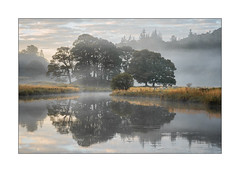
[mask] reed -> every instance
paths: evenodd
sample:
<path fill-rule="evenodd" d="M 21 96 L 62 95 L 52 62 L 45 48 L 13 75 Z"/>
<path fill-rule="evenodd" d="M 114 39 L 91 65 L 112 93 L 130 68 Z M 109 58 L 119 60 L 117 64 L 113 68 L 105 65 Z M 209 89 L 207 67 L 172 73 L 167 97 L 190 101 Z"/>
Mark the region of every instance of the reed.
<path fill-rule="evenodd" d="M 176 88 L 164 88 L 158 87 L 160 88 L 144 87 L 131 87 L 130 89 L 126 90 L 114 90 L 111 95 L 114 96 L 131 96 L 136 97 L 134 96 L 147 97 L 157 97 L 163 100 L 172 101 L 193 102 L 199 102 L 211 105 L 221 105 L 221 88 L 190 88 L 186 87 Z"/>

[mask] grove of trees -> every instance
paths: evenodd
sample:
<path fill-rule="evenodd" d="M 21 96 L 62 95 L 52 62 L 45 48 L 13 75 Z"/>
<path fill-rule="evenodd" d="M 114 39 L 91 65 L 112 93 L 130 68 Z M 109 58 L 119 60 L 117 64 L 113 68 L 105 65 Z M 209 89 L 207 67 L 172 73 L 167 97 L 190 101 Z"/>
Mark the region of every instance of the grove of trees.
<path fill-rule="evenodd" d="M 146 50 L 137 51 L 128 46 L 118 47 L 112 43 L 104 39 L 94 37 L 88 34 L 82 34 L 73 43 L 73 48 L 63 47 L 58 48 L 49 65 L 47 75 L 53 77 L 60 79 L 67 80 L 72 83 L 74 77 L 75 82 L 85 85 L 100 86 L 109 86 L 114 77 L 124 71 L 128 83 L 131 87 L 133 83 L 129 74 L 138 82 L 146 85 L 149 83 L 155 86 L 155 84 L 161 84 L 165 86 L 176 84 L 174 73 L 176 69 L 173 63 L 169 60 L 167 60 L 158 53 L 153 52 Z M 115 84 L 114 89 L 126 89 L 129 87 L 125 85 L 124 88 L 118 88 Z M 116 77 L 122 81 L 114 81 L 117 82 L 123 82 L 123 77 Z"/>

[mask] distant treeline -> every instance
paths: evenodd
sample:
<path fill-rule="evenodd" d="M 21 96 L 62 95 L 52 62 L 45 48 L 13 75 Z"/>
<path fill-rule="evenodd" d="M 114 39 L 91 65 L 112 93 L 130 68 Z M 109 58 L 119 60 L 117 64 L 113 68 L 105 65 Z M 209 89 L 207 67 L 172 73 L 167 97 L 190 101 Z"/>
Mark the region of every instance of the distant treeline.
<path fill-rule="evenodd" d="M 130 35 L 127 39 L 125 35 L 121 40 L 121 42 L 116 45 L 120 47 L 125 46 L 129 46 L 135 49 L 148 49 L 153 51 L 157 51 L 173 49 L 204 49 L 217 48 L 221 48 L 221 35 L 222 29 L 220 28 L 211 32 L 210 31 L 206 33 L 200 34 L 193 33 L 191 29 L 190 29 L 188 37 L 182 39 L 178 39 L 175 35 L 172 35 L 170 41 L 165 41 L 162 39 L 162 35 L 155 30 L 151 34 L 147 34 L 145 30 L 144 29 L 140 35 L 138 40 L 134 40 L 136 39 Z"/>
<path fill-rule="evenodd" d="M 29 79 L 33 80 L 38 78 L 42 78 L 46 77 L 47 67 L 49 63 L 44 57 L 43 51 L 41 49 L 39 52 L 37 47 L 33 45 L 29 45 L 28 47 L 20 52 L 19 53 L 19 77 L 21 77 L 20 80 L 23 78 Z"/>

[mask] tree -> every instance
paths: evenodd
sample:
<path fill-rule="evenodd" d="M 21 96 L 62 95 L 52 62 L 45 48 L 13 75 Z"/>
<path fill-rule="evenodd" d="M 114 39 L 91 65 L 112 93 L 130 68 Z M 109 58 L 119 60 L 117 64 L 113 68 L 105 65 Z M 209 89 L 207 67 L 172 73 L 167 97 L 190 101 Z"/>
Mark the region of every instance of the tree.
<path fill-rule="evenodd" d="M 37 57 L 39 53 L 38 52 L 38 48 L 37 47 L 33 45 L 29 45 L 28 47 L 27 45 L 27 48 L 22 50 L 20 53 L 23 54 L 36 55 Z"/>
<path fill-rule="evenodd" d="M 26 47 L 28 48 L 21 50 L 18 55 L 19 59 L 19 76 L 25 76 L 35 80 L 36 79 L 41 77 L 41 79 L 45 78 L 46 77 L 47 67 L 49 63 L 43 56 L 41 56 L 39 52 L 37 47 L 33 45 L 30 45 Z M 42 50 L 41 52 L 43 53 Z"/>
<path fill-rule="evenodd" d="M 176 82 L 174 72 L 176 69 L 175 64 L 171 62 L 172 61 L 168 59 L 164 59 L 162 56 L 161 61 L 162 61 L 161 64 L 161 70 L 159 70 L 159 73 L 157 77 L 156 83 L 161 84 L 164 86 L 171 86 L 176 84 Z"/>
<path fill-rule="evenodd" d="M 44 54 L 42 49 L 39 54 L 39 56 L 44 57 Z"/>
<path fill-rule="evenodd" d="M 133 76 L 133 78 L 137 80 L 137 82 L 141 83 L 145 83 L 146 87 L 148 82 L 154 85 L 152 86 L 154 87 L 156 83 L 161 84 L 165 86 L 168 85 L 172 85 L 176 84 L 175 76 L 174 75 L 174 71 L 176 70 L 175 65 L 169 60 L 164 59 L 166 58 L 161 57 L 161 53 L 156 53 L 146 50 L 141 50 L 143 51 L 138 51 L 134 53 L 133 58 L 130 64 L 129 71 Z"/>
<path fill-rule="evenodd" d="M 139 39 L 142 40 L 146 38 L 146 32 L 144 28 L 141 34 L 140 33 Z"/>
<path fill-rule="evenodd" d="M 122 73 L 118 75 L 113 78 L 111 82 L 111 87 L 113 90 L 117 89 L 121 89 L 126 90 L 131 87 L 133 86 L 133 78 L 130 74 L 126 73 Z"/>
<path fill-rule="evenodd" d="M 134 50 L 129 46 L 125 46 L 118 48 L 119 50 L 120 58 L 122 59 L 122 63 L 121 66 L 124 71 L 124 72 L 128 72 L 129 67 L 130 63 L 131 59 L 132 61 L 133 55 L 133 54 L 135 50 Z"/>
<path fill-rule="evenodd" d="M 136 51 L 133 55 L 134 58 L 132 59 L 130 64 L 129 67 L 129 72 L 133 77 L 133 78 L 137 80 L 137 82 L 141 83 L 145 83 L 145 85 L 146 87 L 149 80 L 151 74 L 150 71 L 150 66 L 148 62 L 149 51 L 147 50 L 143 50 L 141 51 Z"/>
<path fill-rule="evenodd" d="M 48 64 L 48 68 L 47 75 L 50 76 L 58 78 L 67 77 L 69 81 L 70 85 L 71 84 L 71 80 L 73 73 L 73 68 L 74 64 L 72 55 L 70 51 L 70 48 L 66 47 L 60 47 L 62 48 L 58 48 L 56 53 L 52 57 L 52 61 L 51 59 L 49 66 Z"/>
<path fill-rule="evenodd" d="M 38 48 L 36 46 L 32 45 L 28 46 L 27 47 L 26 52 L 29 54 L 38 55 Z"/>
<path fill-rule="evenodd" d="M 76 75 L 78 79 L 92 79 L 97 81 L 100 80 L 110 81 L 114 76 L 120 73 L 121 63 L 122 62 L 120 57 L 119 56 L 119 52 L 115 45 L 112 43 L 106 40 L 97 38 L 87 34 L 84 34 L 79 36 L 77 40 L 73 43 L 73 47 L 71 51 L 73 55 L 73 57 L 76 62 L 75 71 L 75 75 Z"/>
<path fill-rule="evenodd" d="M 177 37 L 174 35 L 172 35 L 171 38 L 171 42 L 176 42 L 177 41 Z"/>

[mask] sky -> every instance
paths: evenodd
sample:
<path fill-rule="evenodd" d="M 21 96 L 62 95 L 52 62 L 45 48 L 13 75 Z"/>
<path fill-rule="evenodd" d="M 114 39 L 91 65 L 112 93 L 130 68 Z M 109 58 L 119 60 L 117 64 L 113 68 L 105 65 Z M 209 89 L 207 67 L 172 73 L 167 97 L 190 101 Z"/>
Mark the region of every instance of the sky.
<path fill-rule="evenodd" d="M 144 28 L 148 34 L 150 33 L 156 29 L 156 30 L 162 34 L 163 40 L 168 41 L 173 34 L 179 39 L 186 37 L 188 34 L 190 29 L 192 29 L 192 32 L 197 34 L 204 33 L 217 29 L 221 27 L 221 19 L 40 19 L 34 18 L 36 19 L 19 19 L 19 50 L 25 49 L 29 45 L 34 45 L 43 50 L 46 59 L 50 60 L 55 53 L 57 48 L 62 46 L 66 46 L 71 47 L 74 40 L 76 40 L 79 35 L 84 34 L 90 34 L 96 37 L 106 39 L 114 43 L 119 43 L 124 35 L 127 37 L 130 35 L 136 38 L 136 40 L 139 39 L 139 35 Z"/>

